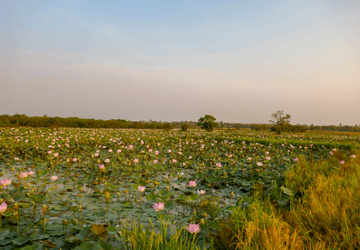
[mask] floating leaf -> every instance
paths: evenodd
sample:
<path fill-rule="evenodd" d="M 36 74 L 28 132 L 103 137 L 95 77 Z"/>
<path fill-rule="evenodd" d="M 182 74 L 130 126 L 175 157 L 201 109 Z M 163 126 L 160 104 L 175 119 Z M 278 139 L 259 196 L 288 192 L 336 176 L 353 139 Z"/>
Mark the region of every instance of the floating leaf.
<path fill-rule="evenodd" d="M 147 195 L 146 194 L 146 199 L 151 202 L 156 202 L 157 198 L 157 195 L 153 194 L 155 193 L 151 193 Z"/>
<path fill-rule="evenodd" d="M 7 236 L 10 232 L 10 230 L 6 228 L 7 229 L 2 228 L 1 230 L 0 228 L 0 240 L 4 239 L 6 235 Z"/>
<path fill-rule="evenodd" d="M 194 194 L 190 194 L 192 195 L 187 196 L 185 200 L 189 202 L 194 202 L 199 200 L 199 199 L 198 195 Z"/>
<path fill-rule="evenodd" d="M 93 224 L 91 228 L 91 231 L 102 239 L 107 239 L 108 235 L 108 233 L 106 229 L 103 225 L 97 224 Z"/>
<path fill-rule="evenodd" d="M 12 240 L 13 243 L 20 246 L 21 245 L 25 244 L 26 243 L 30 240 L 30 237 L 28 236 L 21 236 L 19 237 L 14 240 Z"/>
<path fill-rule="evenodd" d="M 175 204 L 173 200 L 168 200 L 170 201 L 165 202 L 165 209 L 170 210 L 172 210 L 175 206 Z"/>
<path fill-rule="evenodd" d="M 157 196 L 163 199 L 166 199 L 170 197 L 171 193 L 171 192 L 165 189 L 161 190 L 157 193 Z"/>
<path fill-rule="evenodd" d="M 84 242 L 74 249 L 75 250 L 101 250 L 101 247 L 99 243 L 92 241 L 88 241 Z"/>
<path fill-rule="evenodd" d="M 293 196 L 294 195 L 293 191 L 289 190 L 291 189 L 286 188 L 283 186 L 280 187 L 282 191 L 286 194 L 290 196 Z"/>
<path fill-rule="evenodd" d="M 112 234 L 116 234 L 117 233 L 117 229 L 113 226 L 109 226 L 105 229 L 109 232 L 108 233 L 112 235 Z"/>

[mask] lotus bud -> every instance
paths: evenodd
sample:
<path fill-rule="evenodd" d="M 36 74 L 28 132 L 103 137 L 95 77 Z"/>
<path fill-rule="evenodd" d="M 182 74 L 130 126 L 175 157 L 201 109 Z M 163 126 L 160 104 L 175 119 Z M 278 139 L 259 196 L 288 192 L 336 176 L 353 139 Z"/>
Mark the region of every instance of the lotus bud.
<path fill-rule="evenodd" d="M 63 221 L 62 219 L 62 224 L 65 226 L 69 225 L 71 223 L 69 221 L 64 219 Z"/>

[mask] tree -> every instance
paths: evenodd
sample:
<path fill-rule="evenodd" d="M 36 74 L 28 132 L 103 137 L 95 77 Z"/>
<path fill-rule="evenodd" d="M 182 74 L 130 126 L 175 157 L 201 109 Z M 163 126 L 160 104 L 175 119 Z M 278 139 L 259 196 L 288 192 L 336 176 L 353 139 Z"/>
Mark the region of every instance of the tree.
<path fill-rule="evenodd" d="M 224 125 L 223 121 L 220 121 L 219 123 L 221 130 L 224 126 Z"/>
<path fill-rule="evenodd" d="M 185 123 L 183 125 L 182 123 L 181 130 L 183 131 L 187 131 L 190 126 L 189 124 Z"/>
<path fill-rule="evenodd" d="M 205 115 L 205 116 L 200 118 L 198 121 L 198 126 L 202 127 L 200 128 L 207 130 L 205 131 L 211 132 L 214 128 L 218 127 L 218 123 L 215 122 L 216 120 L 217 119 L 210 115 Z"/>
<path fill-rule="evenodd" d="M 314 129 L 314 124 L 311 124 L 310 127 L 311 133 Z"/>
<path fill-rule="evenodd" d="M 290 125 L 291 115 L 287 114 L 283 114 L 285 113 L 281 110 L 280 110 L 275 113 L 274 113 L 270 116 L 274 119 L 268 121 L 275 126 L 273 126 L 273 130 L 277 133 L 275 134 L 281 134 L 281 133 L 286 126 Z"/>

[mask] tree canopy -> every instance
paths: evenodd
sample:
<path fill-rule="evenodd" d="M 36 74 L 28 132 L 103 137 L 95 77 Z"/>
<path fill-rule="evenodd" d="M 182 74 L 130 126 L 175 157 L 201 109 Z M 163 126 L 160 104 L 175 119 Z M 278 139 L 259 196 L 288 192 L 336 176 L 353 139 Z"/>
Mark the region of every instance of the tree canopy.
<path fill-rule="evenodd" d="M 286 126 L 290 125 L 291 115 L 287 114 L 284 114 L 284 111 L 280 110 L 276 111 L 278 112 L 272 114 L 271 117 L 274 119 L 269 120 L 270 123 L 274 125 L 272 130 L 274 130 L 277 134 L 281 134 L 281 133 L 284 129 Z"/>
<path fill-rule="evenodd" d="M 218 123 L 214 122 L 216 121 L 216 118 L 210 115 L 205 115 L 205 116 L 200 118 L 198 121 L 198 126 L 200 126 L 200 128 L 205 129 L 207 131 L 211 132 L 214 128 L 218 127 Z"/>

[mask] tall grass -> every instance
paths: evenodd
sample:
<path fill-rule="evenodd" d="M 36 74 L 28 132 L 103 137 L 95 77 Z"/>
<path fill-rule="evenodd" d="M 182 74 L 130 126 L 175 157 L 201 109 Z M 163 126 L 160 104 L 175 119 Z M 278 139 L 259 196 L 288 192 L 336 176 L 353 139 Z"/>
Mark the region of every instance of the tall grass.
<path fill-rule="evenodd" d="M 222 228 L 215 237 L 215 242 L 217 249 L 345 249 L 360 249 L 360 169 L 359 152 L 356 158 L 346 158 L 340 153 L 335 153 L 333 158 L 327 161 L 318 163 L 307 162 L 303 159 L 286 174 L 285 186 L 295 193 L 288 208 L 284 209 L 271 202 L 268 197 L 258 197 L 246 208 L 236 207 L 232 208 L 232 215 L 222 224 Z M 339 164 L 341 160 L 345 160 L 346 164 Z"/>
<path fill-rule="evenodd" d="M 182 228 L 180 229 L 175 227 L 169 228 L 169 222 L 161 222 L 160 230 L 157 233 L 150 218 L 150 224 L 146 227 L 138 221 L 132 220 L 130 225 L 126 224 L 122 229 L 120 234 L 123 241 L 123 249 L 130 250 L 200 250 L 200 246 L 198 245 L 198 241 L 195 234 L 192 235 Z"/>

